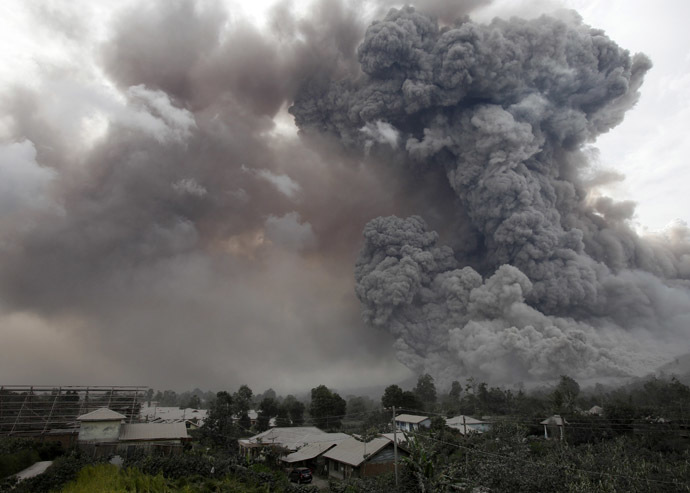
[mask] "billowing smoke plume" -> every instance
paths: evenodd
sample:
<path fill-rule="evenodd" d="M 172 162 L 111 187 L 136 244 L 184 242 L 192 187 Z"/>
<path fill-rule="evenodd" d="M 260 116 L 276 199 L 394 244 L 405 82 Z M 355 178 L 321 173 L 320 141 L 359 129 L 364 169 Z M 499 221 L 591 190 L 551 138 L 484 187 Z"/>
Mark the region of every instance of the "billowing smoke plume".
<path fill-rule="evenodd" d="M 356 49 L 366 26 L 355 5 L 335 0 L 322 1 L 300 16 L 283 1 L 269 17 L 264 30 L 247 21 L 230 2 L 199 0 L 160 1 L 119 3 L 108 20 L 97 16 L 102 5 L 84 2 L 37 5 L 15 2 L 32 24 L 37 39 L 51 39 L 61 57 L 49 58 L 54 50 L 36 52 L 36 74 L 5 79 L 0 71 L 0 306 L 0 375 L 7 382 L 143 384 L 150 386 L 232 388 L 246 382 L 257 390 L 268 387 L 301 391 L 319 384 L 352 385 L 362 378 L 352 369 L 353 359 L 383 382 L 407 372 L 395 361 L 386 335 L 364 330 L 349 273 L 359 234 L 372 210 L 390 214 L 389 195 L 377 193 L 376 173 L 358 169 L 347 156 L 320 145 L 331 157 L 325 160 L 301 143 L 285 111 L 304 77 L 339 77 L 356 69 Z M 355 189 L 372 199 L 364 201 L 350 191 Z M 100 18 L 104 23 L 102 37 L 95 32 Z"/>
<path fill-rule="evenodd" d="M 639 97 L 638 90 L 651 64 L 646 55 L 631 55 L 600 31 L 583 24 L 577 15 L 569 11 L 556 18 L 496 20 L 485 26 L 467 20 L 441 29 L 433 19 L 408 7 L 390 11 L 383 21 L 371 24 L 357 53 L 363 75 L 334 82 L 315 80 L 302 90 L 291 110 L 304 134 L 334 134 L 349 148 L 361 149 L 372 160 L 418 182 L 428 201 L 418 211 L 441 231 L 442 243 L 421 217 L 377 217 L 364 228 L 365 241 L 355 269 L 357 294 L 364 307 L 364 318 L 371 326 L 385 328 L 395 337 L 399 359 L 417 372 L 427 371 L 445 380 L 472 375 L 498 381 L 541 380 L 567 373 L 581 377 L 635 375 L 668 356 L 672 343 L 679 352 L 687 349 L 690 297 L 690 244 L 682 226 L 666 238 L 642 239 L 629 227 L 634 206 L 595 195 L 583 146 L 617 125 Z M 447 182 L 426 179 L 441 174 Z"/>

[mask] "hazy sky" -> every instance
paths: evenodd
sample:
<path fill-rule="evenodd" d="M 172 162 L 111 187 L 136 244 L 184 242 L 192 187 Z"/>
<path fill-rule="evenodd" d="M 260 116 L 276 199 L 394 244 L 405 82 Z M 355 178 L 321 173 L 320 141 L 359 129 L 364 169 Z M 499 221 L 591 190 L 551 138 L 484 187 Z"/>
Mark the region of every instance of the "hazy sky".
<path fill-rule="evenodd" d="M 410 371 L 397 361 L 389 334 L 365 327 L 354 291 L 353 269 L 364 224 L 377 214 L 412 214 L 419 199 L 400 186 L 381 191 L 386 172 L 362 165 L 356 156 L 332 150 L 333 142 L 302 142 L 287 110 L 301 78 L 327 68 L 333 75 L 350 69 L 347 57 L 335 60 L 330 54 L 353 52 L 371 19 L 387 9 L 366 3 L 337 6 L 278 5 L 201 1 L 141 2 L 5 0 L 0 5 L 0 265 L 0 383 L 149 385 L 158 388 L 234 388 L 246 382 L 257 392 L 270 387 L 281 391 L 304 390 L 321 383 L 338 388 L 388 384 L 410 377 Z M 605 189 L 613 198 L 638 202 L 633 222 L 638 232 L 659 231 L 674 220 L 690 221 L 686 157 L 690 152 L 690 35 L 686 26 L 690 5 L 682 1 L 665 1 L 653 8 L 643 1 L 503 1 L 467 3 L 471 19 L 485 23 L 495 16 L 534 17 L 561 7 L 577 9 L 587 24 L 601 28 L 622 47 L 649 55 L 654 65 L 642 85 L 640 102 L 619 125 L 591 146 L 592 159 L 626 177 Z M 424 4 L 439 12 L 444 3 L 436 0 Z"/>

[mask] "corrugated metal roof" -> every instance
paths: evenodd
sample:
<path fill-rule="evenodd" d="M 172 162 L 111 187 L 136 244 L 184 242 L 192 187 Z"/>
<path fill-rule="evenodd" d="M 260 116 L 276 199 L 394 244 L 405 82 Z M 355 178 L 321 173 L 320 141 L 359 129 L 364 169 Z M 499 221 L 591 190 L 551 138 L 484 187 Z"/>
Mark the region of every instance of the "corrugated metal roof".
<path fill-rule="evenodd" d="M 541 422 L 540 424 L 545 425 L 551 425 L 562 426 L 565 424 L 569 424 L 559 415 L 554 415 L 550 417 Z"/>
<path fill-rule="evenodd" d="M 395 421 L 410 423 L 415 424 L 421 423 L 423 421 L 429 419 L 429 417 L 425 416 L 421 416 L 405 414 L 401 414 L 401 415 L 396 416 Z"/>
<path fill-rule="evenodd" d="M 147 440 L 163 440 L 184 439 L 188 438 L 187 430 L 184 423 L 138 423 L 136 424 L 126 424 L 121 427 L 119 438 L 122 441 Z"/>
<path fill-rule="evenodd" d="M 388 445 L 393 442 L 386 438 L 376 438 L 366 443 L 357 440 L 353 438 L 349 438 L 340 442 L 333 448 L 327 451 L 323 456 L 333 460 L 351 465 L 356 467 Z"/>
<path fill-rule="evenodd" d="M 126 416 L 116 412 L 104 407 L 80 416 L 75 419 L 82 421 L 108 421 L 121 420 L 126 419 Z"/>
<path fill-rule="evenodd" d="M 334 441 L 308 444 L 301 448 L 296 452 L 292 453 L 281 459 L 283 461 L 289 463 L 293 463 L 312 459 L 322 454 L 339 443 L 339 441 Z"/>
<path fill-rule="evenodd" d="M 396 432 L 398 433 L 385 433 L 381 434 L 381 436 L 393 442 L 394 438 L 394 434 L 397 438 L 397 443 L 400 444 L 407 442 L 407 436 L 401 431 Z"/>
<path fill-rule="evenodd" d="M 246 439 L 239 440 L 239 443 L 244 446 L 267 445 L 276 445 L 284 447 L 290 450 L 295 451 L 307 444 L 316 443 L 326 443 L 344 439 L 350 436 L 342 433 L 326 433 L 315 427 L 277 427 L 261 433 Z"/>
<path fill-rule="evenodd" d="M 488 424 L 488 422 L 479 420 L 471 417 L 472 416 L 465 416 L 462 415 L 449 418 L 446 419 L 446 424 L 449 426 L 463 425 L 464 424 L 470 425 L 475 424 L 473 425 L 480 424 Z M 462 421 L 464 417 L 464 422 Z"/>
<path fill-rule="evenodd" d="M 200 425 L 204 422 L 208 414 L 207 410 L 201 409 L 169 407 L 153 406 L 149 407 L 143 404 L 140 411 L 140 416 L 145 420 L 149 422 L 167 423 L 191 421 L 196 420 Z"/>

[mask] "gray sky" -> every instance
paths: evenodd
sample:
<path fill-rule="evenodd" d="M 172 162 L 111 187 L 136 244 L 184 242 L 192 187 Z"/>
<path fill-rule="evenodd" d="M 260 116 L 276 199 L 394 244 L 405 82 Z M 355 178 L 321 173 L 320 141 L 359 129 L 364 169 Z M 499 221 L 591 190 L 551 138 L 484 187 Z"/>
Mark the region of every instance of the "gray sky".
<path fill-rule="evenodd" d="M 301 4 L 275 12 L 257 1 L 254 9 L 223 2 L 158 2 L 136 12 L 123 1 L 7 1 L 0 4 L 0 108 L 0 373 L 5 384 L 139 384 L 162 388 L 234 388 L 245 382 L 255 389 L 303 390 L 321 383 L 336 387 L 383 385 L 410 377 L 410 371 L 397 361 L 389 334 L 364 326 L 354 291 L 353 269 L 364 223 L 379 214 L 413 214 L 420 199 L 386 170 L 363 166 L 355 156 L 333 150 L 331 141 L 302 142 L 287 109 L 301 76 L 325 70 L 334 77 L 351 69 L 351 56 L 376 6 L 307 9 Z M 654 63 L 641 90 L 641 100 L 620 125 L 592 145 L 593 160 L 626 176 L 605 191 L 615 198 L 636 200 L 635 228 L 642 233 L 660 230 L 674 220 L 689 221 L 686 159 L 690 146 L 685 134 L 690 122 L 690 35 L 684 24 L 690 9 L 685 2 L 666 2 L 652 9 L 641 1 L 514 2 L 498 0 L 470 12 L 473 19 L 484 22 L 495 16 L 536 16 L 562 5 L 577 9 L 588 24 L 601 28 L 622 47 L 648 54 Z M 426 2 L 435 8 L 444 2 Z"/>

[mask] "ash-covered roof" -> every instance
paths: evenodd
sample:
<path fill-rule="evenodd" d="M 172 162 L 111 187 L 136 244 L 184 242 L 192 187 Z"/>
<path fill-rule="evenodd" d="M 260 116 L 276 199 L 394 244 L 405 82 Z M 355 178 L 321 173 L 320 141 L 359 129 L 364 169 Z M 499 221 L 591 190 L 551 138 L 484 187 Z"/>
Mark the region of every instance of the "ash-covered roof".
<path fill-rule="evenodd" d="M 122 420 L 127 419 L 125 415 L 118 413 L 107 408 L 101 408 L 96 410 L 80 416 L 75 419 L 82 421 L 107 421 Z"/>
<path fill-rule="evenodd" d="M 175 423 L 146 423 L 128 424 L 122 425 L 120 432 L 119 439 L 121 441 L 152 440 L 172 440 L 189 438 L 185 424 L 177 422 Z"/>
<path fill-rule="evenodd" d="M 421 423 L 421 422 L 430 418 L 427 416 L 421 416 L 405 414 L 397 415 L 394 421 L 399 422 L 403 422 L 415 424 Z"/>
<path fill-rule="evenodd" d="M 301 448 L 296 452 L 294 452 L 282 458 L 281 460 L 288 463 L 293 463 L 312 459 L 320 455 L 335 446 L 342 440 L 337 440 L 339 441 L 320 442 L 308 444 Z"/>
<path fill-rule="evenodd" d="M 344 439 L 350 436 L 342 433 L 327 433 L 315 427 L 276 427 L 249 438 L 239 440 L 240 445 L 246 446 L 269 445 L 281 446 L 290 450 L 295 451 L 308 444 L 317 443 L 326 443 Z"/>
<path fill-rule="evenodd" d="M 148 422 L 163 423 L 167 423 L 191 421 L 195 421 L 202 425 L 208 415 L 208 411 L 203 409 L 168 407 L 141 405 L 140 415 L 142 419 Z"/>
<path fill-rule="evenodd" d="M 545 425 L 551 425 L 562 426 L 565 424 L 569 424 L 559 415 L 554 415 L 550 417 L 541 422 L 540 424 Z"/>
<path fill-rule="evenodd" d="M 368 442 L 361 442 L 353 438 L 349 438 L 340 442 L 334 447 L 326 452 L 323 456 L 330 459 L 357 467 L 362 463 L 377 453 L 385 447 L 393 443 L 388 438 L 376 438 Z"/>

